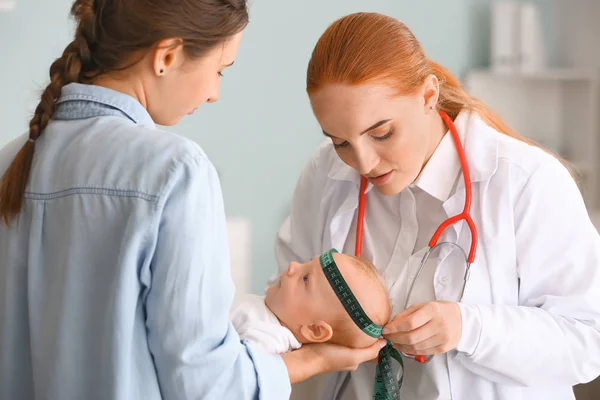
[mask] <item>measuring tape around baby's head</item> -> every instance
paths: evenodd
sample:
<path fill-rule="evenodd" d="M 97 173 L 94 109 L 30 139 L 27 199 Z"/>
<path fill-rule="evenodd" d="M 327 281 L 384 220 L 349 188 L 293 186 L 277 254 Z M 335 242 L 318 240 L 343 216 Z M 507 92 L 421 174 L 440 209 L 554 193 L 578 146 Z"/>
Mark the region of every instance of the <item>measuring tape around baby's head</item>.
<path fill-rule="evenodd" d="M 336 295 L 351 318 L 360 329 L 366 334 L 374 338 L 380 338 L 383 330 L 383 326 L 374 323 L 367 315 L 346 282 L 337 266 L 333 257 L 333 253 L 338 253 L 337 249 L 333 249 L 320 256 L 320 264 L 327 279 Z M 399 352 L 395 349 L 389 340 L 386 345 L 379 353 L 374 386 L 374 400 L 396 400 L 400 399 L 400 387 L 402 383 L 402 377 L 397 381 L 392 366 L 392 359 L 398 360 L 403 370 L 403 362 Z"/>
<path fill-rule="evenodd" d="M 373 338 L 377 338 L 381 337 L 383 326 L 373 323 L 364 311 L 356 298 L 344 279 L 336 264 L 333 257 L 333 253 L 337 253 L 337 250 L 333 249 L 320 256 L 320 260 L 321 266 L 326 277 L 335 293 L 350 316 L 357 326 L 365 333 Z"/>

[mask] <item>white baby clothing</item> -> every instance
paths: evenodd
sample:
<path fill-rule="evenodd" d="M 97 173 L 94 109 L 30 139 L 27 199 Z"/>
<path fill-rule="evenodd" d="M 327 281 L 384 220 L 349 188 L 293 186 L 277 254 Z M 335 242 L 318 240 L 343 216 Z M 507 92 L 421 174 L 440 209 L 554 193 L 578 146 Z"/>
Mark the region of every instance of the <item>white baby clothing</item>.
<path fill-rule="evenodd" d="M 236 308 L 232 311 L 231 320 L 233 325 L 241 338 L 246 340 L 252 345 L 258 346 L 270 353 L 279 354 L 291 351 L 301 347 L 301 343 L 298 341 L 290 330 L 281 324 L 276 316 L 266 305 L 264 301 L 265 297 L 256 295 L 249 295 L 243 297 Z"/>

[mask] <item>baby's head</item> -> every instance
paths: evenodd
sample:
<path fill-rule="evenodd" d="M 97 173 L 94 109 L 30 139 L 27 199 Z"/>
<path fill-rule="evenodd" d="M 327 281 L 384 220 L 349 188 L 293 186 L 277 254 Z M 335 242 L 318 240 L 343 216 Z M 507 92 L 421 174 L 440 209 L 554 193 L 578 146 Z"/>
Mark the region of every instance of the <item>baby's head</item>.
<path fill-rule="evenodd" d="M 282 274 L 278 282 L 267 289 L 265 302 L 269 308 L 287 328 L 291 330 L 301 343 L 330 342 L 356 348 L 366 347 L 378 340 L 366 334 L 355 324 L 335 293 L 325 275 L 318 256 L 304 264 L 291 262 L 287 271 Z M 391 310 L 387 292 L 373 265 L 366 260 L 343 254 L 333 253 L 334 260 L 345 281 L 367 315 L 375 324 L 384 325 L 389 321 Z"/>

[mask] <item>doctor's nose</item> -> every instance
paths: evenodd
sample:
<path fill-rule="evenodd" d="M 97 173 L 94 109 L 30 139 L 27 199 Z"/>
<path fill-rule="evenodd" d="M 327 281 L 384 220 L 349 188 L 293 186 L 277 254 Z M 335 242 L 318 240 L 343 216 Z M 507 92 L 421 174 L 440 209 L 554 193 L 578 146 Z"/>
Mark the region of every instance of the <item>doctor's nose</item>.
<path fill-rule="evenodd" d="M 379 162 L 379 158 L 376 152 L 372 149 L 365 147 L 354 150 L 355 162 L 355 169 L 362 175 L 366 175 L 375 169 Z"/>

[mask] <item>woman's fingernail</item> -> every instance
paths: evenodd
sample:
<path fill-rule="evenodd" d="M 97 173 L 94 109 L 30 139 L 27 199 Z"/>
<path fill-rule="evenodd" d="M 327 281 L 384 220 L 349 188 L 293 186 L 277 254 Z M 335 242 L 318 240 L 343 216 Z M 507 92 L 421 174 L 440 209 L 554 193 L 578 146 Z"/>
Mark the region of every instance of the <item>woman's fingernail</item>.
<path fill-rule="evenodd" d="M 390 333 L 390 329 L 389 328 L 385 328 L 382 330 L 382 334 L 385 335 L 389 334 Z"/>
<path fill-rule="evenodd" d="M 386 341 L 382 341 L 380 344 L 380 348 L 384 348 L 387 344 L 387 343 Z"/>

